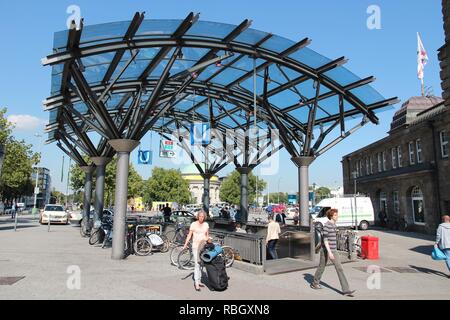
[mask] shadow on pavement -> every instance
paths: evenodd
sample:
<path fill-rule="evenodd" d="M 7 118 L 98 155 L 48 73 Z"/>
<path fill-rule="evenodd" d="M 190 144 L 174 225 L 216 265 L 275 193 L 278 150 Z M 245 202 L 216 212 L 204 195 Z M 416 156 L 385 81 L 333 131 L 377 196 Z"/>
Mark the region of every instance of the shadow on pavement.
<path fill-rule="evenodd" d="M 432 274 L 438 276 L 444 277 L 446 278 L 449 276 L 443 272 L 430 269 L 427 268 L 410 265 L 411 268 L 415 269 L 420 272 L 428 274 Z"/>
<path fill-rule="evenodd" d="M 40 226 L 36 225 L 17 225 L 17 229 L 33 228 L 38 227 Z M 0 231 L 10 230 L 14 230 L 14 225 L 9 225 L 11 226 L 6 226 L 0 227 Z"/>
<path fill-rule="evenodd" d="M 433 245 L 424 245 L 420 246 L 417 246 L 408 250 L 412 251 L 423 254 L 429 256 L 431 256 L 431 252 L 433 251 Z"/>
<path fill-rule="evenodd" d="M 342 294 L 342 292 L 333 287 L 329 286 L 328 284 L 323 282 L 324 281 L 320 281 L 320 285 L 329 289 L 336 292 L 337 293 Z M 311 274 L 304 274 L 304 278 L 310 285 L 314 280 L 314 276 Z"/>

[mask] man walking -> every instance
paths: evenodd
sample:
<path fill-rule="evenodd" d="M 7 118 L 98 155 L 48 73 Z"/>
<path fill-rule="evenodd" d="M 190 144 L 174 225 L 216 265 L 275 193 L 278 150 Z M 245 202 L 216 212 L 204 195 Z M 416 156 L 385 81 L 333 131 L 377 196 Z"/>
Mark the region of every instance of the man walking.
<path fill-rule="evenodd" d="M 442 217 L 442 222 L 439 226 L 437 230 L 437 233 L 435 247 L 439 247 L 444 253 L 447 257 L 446 262 L 449 272 L 450 272 L 450 217 L 449 215 L 445 215 L 443 216 Z M 450 274 L 446 277 L 450 278 Z"/>
<path fill-rule="evenodd" d="M 273 216 L 271 214 L 268 219 L 269 221 L 266 240 L 267 250 L 269 254 L 269 258 L 274 259 L 278 259 L 277 253 L 276 250 L 276 245 L 278 241 L 279 237 L 279 235 L 281 232 L 280 225 L 276 222 L 273 220 Z"/>
<path fill-rule="evenodd" d="M 163 211 L 164 219 L 165 222 L 170 222 L 170 217 L 172 213 L 168 203 L 167 202 L 165 207 L 164 207 L 162 211 Z"/>
<path fill-rule="evenodd" d="M 314 279 L 310 286 L 314 289 L 321 289 L 320 280 L 327 264 L 328 258 L 331 260 L 335 267 L 342 289 L 342 294 L 346 296 L 353 296 L 354 290 L 350 290 L 346 277 L 345 277 L 342 265 L 340 261 L 339 253 L 337 251 L 337 246 L 336 241 L 337 237 L 336 232 L 336 222 L 338 219 L 338 209 L 329 209 L 326 214 L 329 220 L 330 221 L 326 222 L 323 228 L 323 238 L 324 244 L 320 251 L 320 262 L 315 274 Z"/>
<path fill-rule="evenodd" d="M 15 201 L 13 201 L 11 211 L 11 219 L 15 219 L 17 208 L 17 206 Z"/>

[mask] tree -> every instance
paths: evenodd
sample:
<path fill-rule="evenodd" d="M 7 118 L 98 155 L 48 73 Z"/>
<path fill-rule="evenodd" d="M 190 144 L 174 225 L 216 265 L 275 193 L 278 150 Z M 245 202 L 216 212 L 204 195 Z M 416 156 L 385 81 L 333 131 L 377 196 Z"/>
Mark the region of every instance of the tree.
<path fill-rule="evenodd" d="M 231 204 L 240 204 L 240 173 L 235 170 L 230 174 L 226 177 L 221 186 L 220 191 L 220 199 Z M 250 203 L 254 203 L 256 199 L 256 176 L 249 172 L 248 201 Z M 266 182 L 260 178 L 258 178 L 258 194 L 260 195 L 262 191 L 266 188 Z"/>
<path fill-rule="evenodd" d="M 272 203 L 282 203 L 287 204 L 288 202 L 288 193 L 282 192 L 276 193 L 270 193 L 269 196 L 269 202 Z"/>
<path fill-rule="evenodd" d="M 53 190 L 51 193 L 50 203 L 53 204 L 58 204 L 56 203 L 62 204 L 66 203 L 66 195 L 59 191 Z"/>
<path fill-rule="evenodd" d="M 26 144 L 24 141 L 16 141 L 13 137 L 9 137 L 5 143 L 5 156 L 0 179 L 0 189 L 2 193 L 2 198 L 5 200 L 12 200 L 25 195 L 31 195 L 33 191 L 33 184 L 31 180 L 31 176 L 34 164 L 38 163 L 39 155 L 32 152 L 31 145 Z"/>
<path fill-rule="evenodd" d="M 325 187 L 319 187 L 315 192 L 315 196 L 316 202 L 320 201 L 322 199 L 330 197 L 331 192 L 329 188 Z"/>
<path fill-rule="evenodd" d="M 114 199 L 116 176 L 117 161 L 117 157 L 114 157 L 110 163 L 106 166 L 105 175 L 105 203 L 112 207 Z M 132 164 L 131 163 L 129 167 L 128 186 L 128 197 L 138 197 L 143 195 L 143 187 L 144 185 L 143 180 Z M 75 193 L 84 189 L 85 177 L 85 173 L 80 169 L 78 165 L 71 165 L 71 176 L 70 180 L 71 187 Z M 93 190 L 95 190 L 95 184 L 96 180 L 94 171 L 92 182 Z M 88 162 L 88 157 L 85 157 L 85 161 Z"/>
<path fill-rule="evenodd" d="M 180 204 L 188 204 L 191 200 L 191 196 L 188 183 L 182 176 L 180 170 L 159 168 L 160 167 L 155 167 L 152 171 L 152 175 L 145 183 L 143 200 L 148 206 L 153 201 L 161 201 L 176 202 Z"/>

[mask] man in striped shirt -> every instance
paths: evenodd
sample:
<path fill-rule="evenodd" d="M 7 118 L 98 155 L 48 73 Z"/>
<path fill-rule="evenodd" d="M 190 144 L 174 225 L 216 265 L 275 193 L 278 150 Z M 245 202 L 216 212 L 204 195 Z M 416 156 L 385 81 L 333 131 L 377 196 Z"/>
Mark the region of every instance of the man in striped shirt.
<path fill-rule="evenodd" d="M 336 221 L 338 220 L 338 209 L 329 209 L 326 214 L 329 220 L 323 227 L 323 240 L 324 244 L 320 251 L 320 262 L 315 274 L 314 280 L 311 284 L 311 288 L 316 289 L 321 289 L 320 281 L 329 257 L 335 267 L 342 289 L 343 295 L 349 296 L 353 296 L 354 290 L 350 290 L 349 286 L 342 267 L 337 249 Z"/>

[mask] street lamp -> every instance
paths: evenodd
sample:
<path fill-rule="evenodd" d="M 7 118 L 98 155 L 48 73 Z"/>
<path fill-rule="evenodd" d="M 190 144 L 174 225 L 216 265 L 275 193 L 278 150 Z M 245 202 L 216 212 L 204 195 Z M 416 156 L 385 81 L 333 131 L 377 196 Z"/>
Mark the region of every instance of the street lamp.
<path fill-rule="evenodd" d="M 34 204 L 32 212 L 33 216 L 36 214 L 37 210 L 36 205 L 37 207 L 37 198 L 38 190 L 39 172 L 39 167 L 41 155 L 42 136 L 41 134 L 37 133 L 35 133 L 35 136 L 39 138 L 39 161 L 36 165 L 36 178 L 34 194 Z"/>
<path fill-rule="evenodd" d="M 278 182 L 278 204 L 280 204 L 280 188 L 279 190 L 280 185 L 281 177 L 279 177 Z"/>
<path fill-rule="evenodd" d="M 355 230 L 358 230 L 358 226 L 357 211 L 357 199 L 356 201 L 357 187 L 356 180 L 358 176 L 358 172 L 357 171 L 353 171 L 352 174 L 354 181 L 354 194 L 355 214 Z"/>

